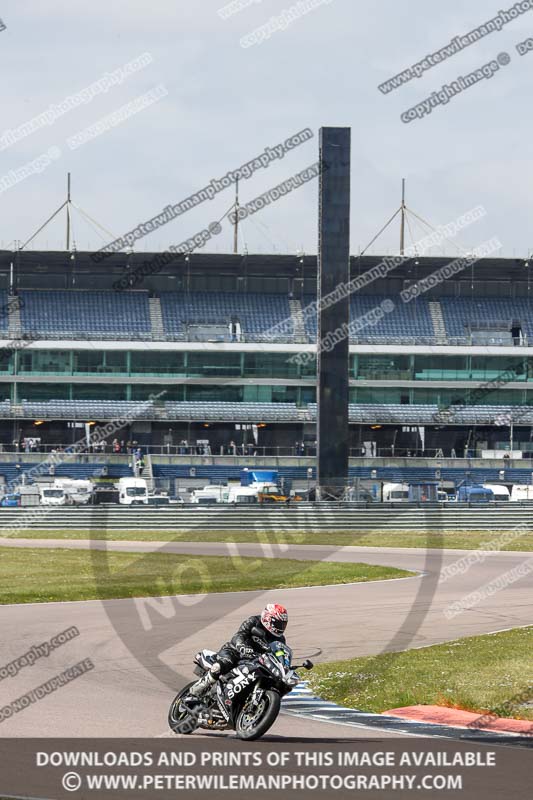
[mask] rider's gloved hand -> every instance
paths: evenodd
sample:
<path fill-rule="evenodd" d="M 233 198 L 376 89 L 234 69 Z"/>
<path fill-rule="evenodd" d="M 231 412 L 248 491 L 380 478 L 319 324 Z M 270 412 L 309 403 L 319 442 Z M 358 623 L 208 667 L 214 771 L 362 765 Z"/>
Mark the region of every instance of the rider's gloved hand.
<path fill-rule="evenodd" d="M 242 657 L 247 658 L 252 658 L 255 654 L 255 653 L 254 649 L 245 645 L 240 645 L 239 647 L 239 651 Z"/>

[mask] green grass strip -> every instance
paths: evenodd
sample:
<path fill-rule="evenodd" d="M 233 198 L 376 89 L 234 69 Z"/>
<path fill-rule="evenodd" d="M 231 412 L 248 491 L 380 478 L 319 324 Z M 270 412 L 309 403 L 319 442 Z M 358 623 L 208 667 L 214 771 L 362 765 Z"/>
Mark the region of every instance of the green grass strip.
<path fill-rule="evenodd" d="M 162 553 L 116 553 L 84 550 L 13 548 L 0 548 L 0 604 L 51 601 L 101 599 L 252 590 L 278 589 L 372 581 L 412 576 L 414 573 L 394 568 L 356 563 L 346 563 L 277 559 L 177 555 Z"/>
<path fill-rule="evenodd" d="M 504 717 L 533 720 L 533 626 L 493 634 L 470 637 L 420 649 L 322 664 L 318 665 L 308 676 L 313 690 L 323 698 L 345 706 L 378 712 L 414 705 L 438 705 L 482 713 L 490 711 Z M 529 690 L 530 704 L 513 700 Z"/>
<path fill-rule="evenodd" d="M 481 549 L 489 544 L 494 545 L 489 549 L 500 550 L 533 552 L 533 531 L 524 534 L 519 531 L 512 536 L 506 531 L 447 531 L 443 532 L 395 531 L 351 531 L 309 532 L 284 530 L 257 532 L 253 530 L 245 531 L 188 530 L 182 531 L 156 530 L 104 530 L 82 529 L 34 530 L 30 529 L 10 534 L 9 538 L 55 539 L 53 538 L 147 541 L 186 541 L 209 542 L 250 542 L 280 544 L 326 545 L 445 549 Z"/>

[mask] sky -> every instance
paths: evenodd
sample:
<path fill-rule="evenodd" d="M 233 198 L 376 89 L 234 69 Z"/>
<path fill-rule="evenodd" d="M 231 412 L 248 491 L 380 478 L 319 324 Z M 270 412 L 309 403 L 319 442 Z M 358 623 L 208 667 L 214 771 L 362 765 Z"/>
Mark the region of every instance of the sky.
<path fill-rule="evenodd" d="M 406 178 L 408 208 L 433 226 L 446 225 L 479 205 L 487 213 L 449 242 L 427 251 L 433 254 L 455 254 L 458 247 L 469 250 L 496 236 L 501 243 L 500 256 L 526 257 L 533 252 L 530 196 L 533 184 L 531 87 L 533 50 L 519 56 L 517 45 L 533 36 L 533 7 L 497 30 L 385 95 L 377 86 L 512 6 L 512 2 L 448 0 L 444 5 L 413 0 L 240 0 L 242 7 L 228 17 L 225 0 L 90 0 L 4 0 L 1 6 L 0 57 L 2 65 L 0 143 L 0 247 L 10 249 L 29 238 L 65 199 L 67 172 L 72 174 L 72 200 L 109 234 L 73 211 L 73 239 L 78 250 L 97 249 L 162 211 L 307 127 L 314 137 L 240 182 L 240 203 L 245 204 L 317 161 L 320 126 L 351 127 L 351 253 L 356 254 L 365 248 L 400 205 L 401 179 Z M 316 253 L 318 181 L 313 179 L 249 217 L 240 224 L 239 250 L 251 253 Z M 134 242 L 135 251 L 158 250 L 180 243 L 224 216 L 235 202 L 233 186 Z M 400 116 L 451 82 L 490 63 L 497 64 L 490 79 L 485 78 L 410 122 L 403 122 Z M 65 216 L 59 215 L 28 247 L 38 249 L 65 248 Z M 387 254 L 399 252 L 399 224 L 397 219 L 366 253 Z M 226 218 L 221 233 L 205 245 L 205 252 L 232 252 L 234 231 Z M 72 137 L 116 112 L 120 121 L 72 149 Z M 9 145 L 8 133 L 49 109 L 49 122 Z M 412 216 L 406 244 L 419 241 L 429 231 Z M 113 85 L 85 91 L 106 75 L 119 76 Z M 61 112 L 58 104 L 76 95 L 78 104 Z M 138 68 L 126 74 L 125 65 L 135 61 Z"/>

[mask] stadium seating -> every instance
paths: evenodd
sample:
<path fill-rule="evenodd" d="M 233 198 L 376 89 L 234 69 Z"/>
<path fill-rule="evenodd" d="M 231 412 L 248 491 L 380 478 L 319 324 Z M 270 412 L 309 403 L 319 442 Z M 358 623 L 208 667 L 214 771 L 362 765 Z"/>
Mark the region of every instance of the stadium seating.
<path fill-rule="evenodd" d="M 503 405 L 491 406 L 487 405 L 463 406 L 455 405 L 444 409 L 434 405 L 367 404 L 349 404 L 349 418 L 351 423 L 400 423 L 406 425 L 434 425 L 438 423 L 444 424 L 447 419 L 450 424 L 488 424 L 505 425 L 509 416 L 525 425 L 533 425 L 533 408 L 528 409 L 521 406 L 509 406 Z M 307 408 L 311 420 L 316 420 L 316 404 L 309 404 Z"/>
<path fill-rule="evenodd" d="M 10 298 L 5 290 L 0 290 L 0 332 L 4 333 L 8 331 L 9 325 L 10 308 L 9 304 Z"/>
<path fill-rule="evenodd" d="M 269 330 L 280 323 L 290 319 L 291 313 L 287 295 L 278 294 L 195 292 L 186 293 L 172 292 L 164 292 L 160 296 L 164 329 L 167 334 L 185 337 L 187 324 L 229 324 L 233 317 L 240 322 L 244 341 L 263 341 Z M 276 335 L 275 338 L 289 339 L 293 334 L 293 326 L 289 321 L 289 330 L 284 336 Z"/>
<path fill-rule="evenodd" d="M 0 416 L 4 418 L 13 417 L 80 420 L 89 419 L 100 420 L 127 419 L 159 419 L 193 421 L 262 422 L 316 422 L 316 402 L 299 407 L 294 403 L 175 401 L 155 405 L 150 401 L 121 401 L 71 400 L 29 401 L 22 399 L 20 411 L 7 400 L 0 403 Z M 440 408 L 435 405 L 365 404 L 349 404 L 349 422 L 362 424 L 385 423 L 408 425 L 456 424 L 461 425 L 508 425 L 511 416 L 516 423 L 533 426 L 533 407 L 498 405 L 451 406 L 447 408 Z"/>
<path fill-rule="evenodd" d="M 149 401 L 142 401 L 136 402 L 132 401 L 66 400 L 52 400 L 44 402 L 21 401 L 24 416 L 31 418 L 52 418 L 81 420 L 86 419 L 99 419 L 142 418 L 154 418 L 154 405 Z"/>
<path fill-rule="evenodd" d="M 165 406 L 170 419 L 186 419 L 232 421 L 236 420 L 253 422 L 270 421 L 292 421 L 298 419 L 300 411 L 294 403 L 228 402 L 218 402 L 167 402 Z"/>
<path fill-rule="evenodd" d="M 225 327 L 229 333 L 230 320 L 240 322 L 243 341 L 291 341 L 296 334 L 288 296 L 283 294 L 231 292 L 162 292 L 160 296 L 162 328 L 152 327 L 148 291 L 130 291 L 20 290 L 22 333 L 38 334 L 44 338 L 67 337 L 113 339 L 154 339 L 186 340 L 191 334 L 189 326 L 216 325 Z M 442 332 L 436 337 L 428 300 L 423 297 L 409 303 L 403 303 L 396 297 L 355 293 L 350 298 L 351 342 L 443 343 Z M 528 340 L 533 338 L 533 301 L 527 298 L 490 297 L 474 299 L 463 297 L 442 297 L 439 301 L 448 342 L 467 343 L 472 328 L 493 329 L 492 338 L 487 343 L 501 344 L 510 343 L 510 330 L 513 323 L 517 323 Z M 315 342 L 317 335 L 316 297 L 307 294 L 302 301 L 304 333 L 308 341 Z M 385 300 L 396 304 L 391 312 L 387 310 L 376 323 L 366 322 L 358 330 L 356 323 L 374 309 L 382 307 Z M 0 333 L 9 330 L 9 314 L 0 314 Z M 8 296 L 4 290 L 0 294 L 0 308 L 7 308 Z"/>
<path fill-rule="evenodd" d="M 448 337 L 463 337 L 469 334 L 470 326 L 481 325 L 487 327 L 493 325 L 496 330 L 499 326 L 510 332 L 511 324 L 516 321 L 521 325 L 523 333 L 530 339 L 533 334 L 533 301 L 526 298 L 487 297 L 474 299 L 466 298 L 445 297 L 440 299 L 440 303 Z"/>
<path fill-rule="evenodd" d="M 21 313 L 22 332 L 39 334 L 45 337 L 60 336 L 76 336 L 82 338 L 129 338 L 148 337 L 151 332 L 151 325 L 147 291 L 124 292 L 100 291 L 44 291 L 28 290 L 19 292 L 23 302 Z"/>
<path fill-rule="evenodd" d="M 431 344 L 435 339 L 435 333 L 427 301 L 423 298 L 408 304 L 383 295 L 369 295 L 353 294 L 350 299 L 350 320 L 351 330 L 350 341 L 366 341 L 370 342 L 390 339 L 395 342 L 420 340 Z M 302 303 L 305 329 L 311 343 L 317 340 L 317 318 L 314 310 L 316 298 L 307 295 Z M 385 300 L 395 303 L 392 311 L 384 311 L 383 317 L 375 324 L 367 323 L 362 321 L 359 329 L 356 321 L 361 319 L 375 309 L 382 308 Z M 305 311 L 308 306 L 309 312 Z"/>

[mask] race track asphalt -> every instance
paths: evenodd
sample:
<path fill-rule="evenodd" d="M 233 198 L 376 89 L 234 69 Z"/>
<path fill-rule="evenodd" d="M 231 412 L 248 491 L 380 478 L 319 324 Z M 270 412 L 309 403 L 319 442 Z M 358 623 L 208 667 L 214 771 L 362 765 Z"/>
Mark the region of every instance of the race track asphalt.
<path fill-rule="evenodd" d="M 0 605 L 0 668 L 38 644 L 75 624 L 81 634 L 13 676 L 0 679 L 0 708 L 81 660 L 91 658 L 94 669 L 0 723 L 0 736 L 167 736 L 166 715 L 173 693 L 192 677 L 192 659 L 198 648 L 216 648 L 234 633 L 241 620 L 271 601 L 283 602 L 289 609 L 288 638 L 297 659 L 309 657 L 318 662 L 420 647 L 471 635 L 488 633 L 533 623 L 533 572 L 511 581 L 512 571 L 531 558 L 531 554 L 514 552 L 490 552 L 472 557 L 470 567 L 439 584 L 440 570 L 469 555 L 469 551 L 292 545 L 269 549 L 254 543 L 234 545 L 211 543 L 0 539 L 0 546 L 97 549 L 143 553 L 157 551 L 188 554 L 196 564 L 201 555 L 230 555 L 234 557 L 267 557 L 358 562 L 399 567 L 417 572 L 415 577 L 398 580 L 282 590 L 176 596 L 162 600 L 158 598 Z M 282 714 L 271 730 L 270 738 L 340 741 L 399 736 L 386 730 L 337 724 Z M 449 619 L 444 612 L 451 604 L 498 579 L 501 589 L 486 591 L 476 605 Z"/>

